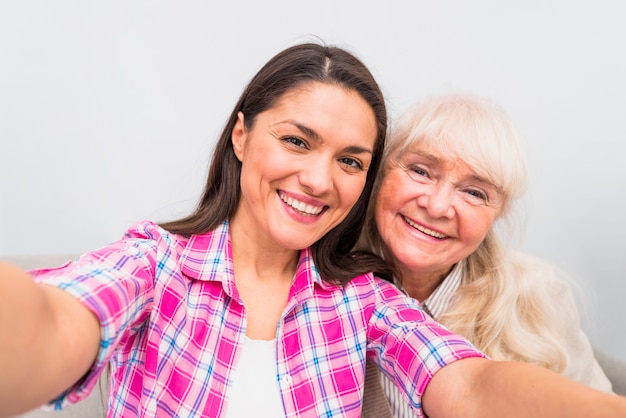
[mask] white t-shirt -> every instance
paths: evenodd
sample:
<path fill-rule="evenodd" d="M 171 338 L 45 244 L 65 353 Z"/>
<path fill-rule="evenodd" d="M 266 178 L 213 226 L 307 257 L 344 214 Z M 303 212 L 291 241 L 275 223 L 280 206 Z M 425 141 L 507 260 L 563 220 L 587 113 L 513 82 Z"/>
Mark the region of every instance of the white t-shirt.
<path fill-rule="evenodd" d="M 234 371 L 232 388 L 226 411 L 226 418 L 239 418 L 262 417 L 272 418 L 285 416 L 282 400 L 279 389 L 277 377 L 276 350 L 276 340 L 253 340 L 245 336 L 242 350 L 238 365 Z"/>

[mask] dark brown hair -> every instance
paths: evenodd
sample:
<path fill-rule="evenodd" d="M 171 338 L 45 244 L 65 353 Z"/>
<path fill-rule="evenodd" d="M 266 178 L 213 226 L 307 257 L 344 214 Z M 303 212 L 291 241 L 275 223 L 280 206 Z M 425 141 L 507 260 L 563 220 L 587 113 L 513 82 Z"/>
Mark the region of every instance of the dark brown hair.
<path fill-rule="evenodd" d="M 389 268 L 386 263 L 373 254 L 361 251 L 351 252 L 362 228 L 375 177 L 380 165 L 387 129 L 387 113 L 383 94 L 369 70 L 359 59 L 342 48 L 311 43 L 305 43 L 287 48 L 269 60 L 251 80 L 241 95 L 220 136 L 213 155 L 204 192 L 196 209 L 189 215 L 179 220 L 160 224 L 163 228 L 173 233 L 188 235 L 205 233 L 213 229 L 220 223 L 230 218 L 236 211 L 241 194 L 240 183 L 241 164 L 234 154 L 231 139 L 232 131 L 240 111 L 244 114 L 246 128 L 252 128 L 258 114 L 271 108 L 286 93 L 306 82 L 320 82 L 339 86 L 356 92 L 372 107 L 377 123 L 377 134 L 372 161 L 367 174 L 365 187 L 356 203 L 345 219 L 311 247 L 315 264 L 323 279 L 335 283 L 344 283 L 357 275 L 372 271 L 384 277 L 389 275 Z"/>

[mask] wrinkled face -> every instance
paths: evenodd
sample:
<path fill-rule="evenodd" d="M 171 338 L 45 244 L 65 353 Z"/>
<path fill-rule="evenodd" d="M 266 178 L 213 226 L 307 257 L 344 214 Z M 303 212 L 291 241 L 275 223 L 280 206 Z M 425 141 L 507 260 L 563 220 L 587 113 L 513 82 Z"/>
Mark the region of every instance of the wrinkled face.
<path fill-rule="evenodd" d="M 377 226 L 385 246 L 386 255 L 398 266 L 404 280 L 432 278 L 440 278 L 448 272 L 454 264 L 474 252 L 485 237 L 502 208 L 502 197 L 497 187 L 479 176 L 465 163 L 459 160 L 448 160 L 441 154 L 418 149 L 403 153 L 394 161 L 387 164 L 376 201 L 375 212 Z"/>
<path fill-rule="evenodd" d="M 240 204 L 230 223 L 264 246 L 298 250 L 310 246 L 343 220 L 357 201 L 364 187 L 377 135 L 377 127 L 374 113 L 368 103 L 355 92 L 341 87 L 310 81 L 283 95 L 274 106 L 258 115 L 252 128 L 248 130 L 244 125 L 245 115 L 241 114 L 232 134 L 235 153 L 242 163 Z"/>

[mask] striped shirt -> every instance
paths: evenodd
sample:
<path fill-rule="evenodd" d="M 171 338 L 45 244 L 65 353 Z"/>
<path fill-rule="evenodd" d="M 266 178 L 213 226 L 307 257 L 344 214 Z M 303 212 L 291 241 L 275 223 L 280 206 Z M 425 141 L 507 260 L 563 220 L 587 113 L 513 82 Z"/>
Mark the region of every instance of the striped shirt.
<path fill-rule="evenodd" d="M 462 262 L 456 264 L 454 268 L 432 294 L 420 304 L 423 310 L 434 319 L 446 312 L 461 283 L 463 272 Z M 421 415 L 415 412 L 403 397 L 401 392 L 390 378 L 380 372 L 383 390 L 387 398 L 393 414 L 394 418 L 410 418 Z"/>
<path fill-rule="evenodd" d="M 101 325 L 101 343 L 96 361 L 86 376 L 51 403 L 51 408 L 58 409 L 84 398 L 92 389 L 106 365 L 111 364 L 111 381 L 107 417 L 222 417 L 228 407 L 234 373 L 243 347 L 246 323 L 245 310 L 235 286 L 231 245 L 227 221 L 210 233 L 186 237 L 170 233 L 151 222 L 142 222 L 130 228 L 122 239 L 58 268 L 33 271 L 37 281 L 58 286 L 73 295 L 98 317 Z M 359 417 L 361 408 L 366 356 L 395 378 L 417 414 L 421 416 L 421 396 L 434 373 L 447 364 L 461 358 L 483 356 L 461 337 L 451 333 L 423 314 L 416 303 L 392 285 L 369 274 L 356 277 L 345 286 L 332 285 L 322 280 L 313 262 L 310 249 L 301 251 L 288 301 L 279 322 L 276 334 L 276 377 L 285 417 Z"/>

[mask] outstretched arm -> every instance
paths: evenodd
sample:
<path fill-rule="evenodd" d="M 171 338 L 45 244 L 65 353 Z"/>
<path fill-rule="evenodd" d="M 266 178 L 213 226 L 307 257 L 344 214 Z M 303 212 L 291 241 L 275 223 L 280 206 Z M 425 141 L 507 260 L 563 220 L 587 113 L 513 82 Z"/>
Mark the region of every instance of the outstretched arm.
<path fill-rule="evenodd" d="M 456 361 L 444 367 L 434 375 L 423 396 L 423 409 L 430 418 L 445 417 L 531 417 L 567 418 L 584 417 L 626 417 L 626 398 L 601 392 L 563 377 L 546 369 L 526 363 L 516 362 L 499 362 L 478 358 L 469 358 Z"/>
<path fill-rule="evenodd" d="M 100 337 L 100 327 L 97 318 L 77 300 L 62 290 L 49 286 L 36 284 L 28 274 L 13 266 L 0 261 L 0 371 L 0 416 L 10 416 L 26 411 L 46 402 L 58 395 L 77 381 L 88 371 L 98 352 Z"/>

